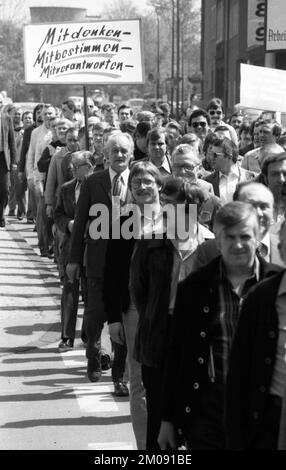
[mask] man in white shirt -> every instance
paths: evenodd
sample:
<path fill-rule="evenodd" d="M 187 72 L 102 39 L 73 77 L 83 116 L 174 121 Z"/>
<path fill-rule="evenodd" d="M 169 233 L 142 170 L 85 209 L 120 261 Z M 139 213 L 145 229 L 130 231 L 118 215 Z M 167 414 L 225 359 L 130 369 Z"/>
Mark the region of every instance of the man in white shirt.
<path fill-rule="evenodd" d="M 274 198 L 272 192 L 264 185 L 260 183 L 250 181 L 248 182 L 244 182 L 239 185 L 234 195 L 234 200 L 238 200 L 243 202 L 247 202 L 253 205 L 257 210 L 259 218 L 260 230 L 260 241 L 258 249 L 259 254 L 267 261 L 278 265 L 284 267 L 285 265 L 281 258 L 278 247 L 279 239 L 278 234 L 269 232 L 270 228 L 273 223 L 273 218 Z"/>

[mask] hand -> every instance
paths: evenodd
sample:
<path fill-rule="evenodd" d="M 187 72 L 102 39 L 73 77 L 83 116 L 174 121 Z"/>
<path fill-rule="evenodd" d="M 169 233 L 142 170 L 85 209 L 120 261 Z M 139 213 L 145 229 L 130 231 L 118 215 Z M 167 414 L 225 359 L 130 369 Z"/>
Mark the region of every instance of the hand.
<path fill-rule="evenodd" d="M 78 263 L 68 263 L 68 264 L 66 268 L 66 273 L 70 282 L 72 283 L 75 279 L 79 279 L 80 275 L 80 264 Z"/>
<path fill-rule="evenodd" d="M 113 323 L 109 324 L 109 332 L 111 339 L 115 342 L 119 344 L 125 344 L 125 338 L 124 329 L 122 323 L 118 322 Z"/>
<path fill-rule="evenodd" d="M 48 218 L 53 218 L 53 206 L 51 205 L 47 205 L 46 208 L 46 214 Z"/>
<path fill-rule="evenodd" d="M 171 422 L 166 421 L 162 421 L 160 430 L 159 435 L 157 440 L 161 450 L 177 449 L 178 447 L 176 440 L 176 434 L 174 426 Z"/>
<path fill-rule="evenodd" d="M 72 232 L 74 223 L 74 220 L 70 220 L 68 223 L 68 229 L 71 233 Z"/>

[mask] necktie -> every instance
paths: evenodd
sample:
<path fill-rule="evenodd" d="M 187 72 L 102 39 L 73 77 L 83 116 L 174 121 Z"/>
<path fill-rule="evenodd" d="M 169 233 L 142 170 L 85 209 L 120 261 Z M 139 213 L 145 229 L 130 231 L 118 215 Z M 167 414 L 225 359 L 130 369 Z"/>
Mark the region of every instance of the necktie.
<path fill-rule="evenodd" d="M 121 202 L 123 199 L 123 193 L 124 185 L 122 181 L 122 178 L 120 174 L 118 174 L 114 177 L 113 184 L 113 188 L 112 195 L 115 196 L 120 197 Z"/>
<path fill-rule="evenodd" d="M 77 204 L 78 200 L 80 193 L 81 184 L 79 181 L 76 183 L 75 192 L 75 200 Z"/>
<path fill-rule="evenodd" d="M 258 242 L 257 250 L 256 250 L 259 255 L 264 258 L 266 257 L 268 253 L 268 249 L 266 245 L 264 243 L 260 242 Z"/>

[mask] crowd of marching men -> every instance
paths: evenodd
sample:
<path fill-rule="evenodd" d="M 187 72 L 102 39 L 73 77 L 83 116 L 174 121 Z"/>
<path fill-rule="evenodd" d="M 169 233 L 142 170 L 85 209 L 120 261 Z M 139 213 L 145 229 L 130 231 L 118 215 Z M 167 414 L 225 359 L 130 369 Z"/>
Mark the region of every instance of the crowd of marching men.
<path fill-rule="evenodd" d="M 83 300 L 84 312 L 80 337 L 86 349 L 88 380 L 98 383 L 103 371 L 111 368 L 115 396 L 129 396 L 132 423 L 138 449 L 286 449 L 286 151 L 286 133 L 281 124 L 263 113 L 254 122 L 240 112 L 234 112 L 226 123 L 222 100 L 213 98 L 204 109 L 191 105 L 178 122 L 171 116 L 169 103 L 161 103 L 150 110 L 134 113 L 128 104 L 107 103 L 98 108 L 91 98 L 87 99 L 88 121 L 72 99 L 64 100 L 60 108 L 41 102 L 32 111 L 23 111 L 12 103 L 4 107 L 0 96 L 1 119 L 0 148 L 0 227 L 5 228 L 6 217 L 16 217 L 21 221 L 33 224 L 41 256 L 53 259 L 57 266 L 62 286 L 60 353 L 74 348 L 79 298 Z M 102 332 L 106 321 L 109 326 L 110 341 L 103 340 Z"/>

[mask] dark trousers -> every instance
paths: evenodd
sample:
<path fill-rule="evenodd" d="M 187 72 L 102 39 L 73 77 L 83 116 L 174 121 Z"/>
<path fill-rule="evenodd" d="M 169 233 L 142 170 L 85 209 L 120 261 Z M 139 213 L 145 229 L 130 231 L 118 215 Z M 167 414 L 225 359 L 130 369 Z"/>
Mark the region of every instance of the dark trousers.
<path fill-rule="evenodd" d="M 267 401 L 265 409 L 263 415 L 259 424 L 258 425 L 258 430 L 254 438 L 253 444 L 250 446 L 250 450 L 278 450 L 278 441 L 280 424 L 282 405 L 282 401 L 281 397 L 269 395 Z"/>
<path fill-rule="evenodd" d="M 9 194 L 9 202 L 8 200 L 9 208 L 9 212 L 15 212 L 16 207 L 17 205 L 17 216 L 24 215 L 26 211 L 26 202 L 25 193 L 27 186 L 20 181 L 18 177 L 18 170 L 13 170 L 10 175 L 11 183 Z"/>
<path fill-rule="evenodd" d="M 62 339 L 68 339 L 66 338 L 74 339 L 75 337 L 77 316 L 79 299 L 79 289 L 80 281 L 82 285 L 86 282 L 82 275 L 81 280 L 74 280 L 74 282 L 69 282 L 69 281 L 64 268 L 64 274 L 62 279 L 63 285 L 61 300 L 61 315 Z M 84 312 L 82 325 L 81 332 L 81 339 L 85 340 L 86 336 L 85 329 L 85 312 Z M 84 303 L 85 309 L 87 305 Z"/>
<path fill-rule="evenodd" d="M 192 410 L 195 414 L 194 419 L 190 422 L 190 426 L 186 429 L 184 429 L 184 435 L 188 449 L 193 450 L 222 450 L 226 448 L 225 439 L 225 435 L 223 419 L 224 417 L 224 386 L 220 384 L 209 384 L 201 393 L 200 404 L 196 410 Z"/>
<path fill-rule="evenodd" d="M 5 158 L 4 152 L 0 152 L 0 220 L 4 219 L 4 215 L 5 209 L 8 203 L 9 191 L 9 174 Z"/>
<path fill-rule="evenodd" d="M 157 441 L 160 429 L 161 421 L 162 417 L 161 412 L 162 394 L 163 370 L 159 368 L 154 368 L 142 365 L 142 379 L 146 394 L 147 418 L 147 427 L 146 446 L 146 450 L 160 450 L 160 448 Z"/>
<path fill-rule="evenodd" d="M 92 365 L 95 370 L 101 370 L 101 336 L 105 321 L 107 320 L 106 314 L 104 309 L 103 294 L 103 278 L 87 278 L 87 296 L 86 321 L 85 321 L 87 337 L 87 341 L 86 356 L 88 360 Z M 125 367 L 126 357 L 127 353 L 126 346 L 117 345 L 113 346 L 114 354 L 114 358 L 112 370 L 112 377 L 116 380 L 122 380 Z"/>

